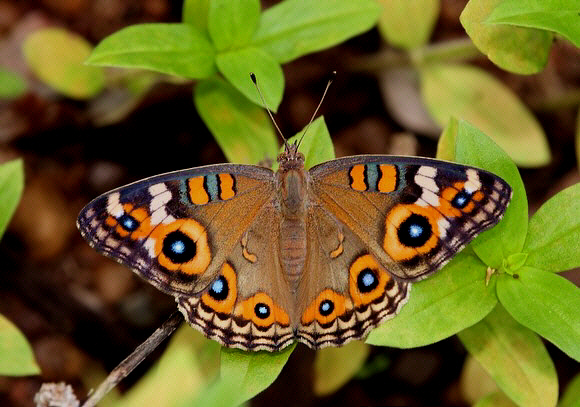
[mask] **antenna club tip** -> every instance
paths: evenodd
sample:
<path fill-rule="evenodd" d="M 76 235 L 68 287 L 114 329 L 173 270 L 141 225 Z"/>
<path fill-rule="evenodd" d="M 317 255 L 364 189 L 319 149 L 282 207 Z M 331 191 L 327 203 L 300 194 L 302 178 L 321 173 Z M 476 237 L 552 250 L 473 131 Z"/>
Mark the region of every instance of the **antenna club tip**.
<path fill-rule="evenodd" d="M 257 82 L 256 75 L 252 72 L 250 72 L 250 77 L 253 83 L 256 84 L 257 84 Z"/>

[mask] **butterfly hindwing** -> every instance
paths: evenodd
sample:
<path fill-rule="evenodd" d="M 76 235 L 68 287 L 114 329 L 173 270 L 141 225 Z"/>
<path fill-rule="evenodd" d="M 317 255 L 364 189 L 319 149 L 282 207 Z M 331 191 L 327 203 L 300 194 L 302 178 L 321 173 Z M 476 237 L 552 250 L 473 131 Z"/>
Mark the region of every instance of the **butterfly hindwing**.
<path fill-rule="evenodd" d="M 280 350 L 295 341 L 294 324 L 294 298 L 282 270 L 277 254 L 279 250 L 279 228 L 281 213 L 273 202 L 266 202 L 242 237 L 240 241 L 228 255 L 219 276 L 198 296 L 185 296 L 177 298 L 178 306 L 189 323 L 208 337 L 216 340 L 226 346 L 247 350 L 264 350 L 273 351 Z"/>
<path fill-rule="evenodd" d="M 308 253 L 303 276 L 297 292 L 298 324 L 298 340 L 313 348 L 342 345 L 352 340 L 364 338 L 369 331 L 383 321 L 394 316 L 407 301 L 411 284 L 397 280 L 381 266 L 373 255 L 369 253 L 364 242 L 331 213 L 322 206 L 313 204 L 308 217 Z"/>
<path fill-rule="evenodd" d="M 361 155 L 343 158 L 321 164 L 311 169 L 313 193 L 323 206 L 339 219 L 368 246 L 369 251 L 389 273 L 404 281 L 417 281 L 443 267 L 453 256 L 480 233 L 499 222 L 511 198 L 511 189 L 505 181 L 486 171 L 457 164 L 423 158 Z"/>
<path fill-rule="evenodd" d="M 149 178 L 112 191 L 95 199 L 83 209 L 78 219 L 78 226 L 83 236 L 94 248 L 128 267 L 160 289 L 173 295 L 191 295 L 206 288 L 218 275 L 227 255 L 231 251 L 253 220 L 263 203 L 275 193 L 274 173 L 268 169 L 251 166 L 222 164 L 175 172 Z"/>

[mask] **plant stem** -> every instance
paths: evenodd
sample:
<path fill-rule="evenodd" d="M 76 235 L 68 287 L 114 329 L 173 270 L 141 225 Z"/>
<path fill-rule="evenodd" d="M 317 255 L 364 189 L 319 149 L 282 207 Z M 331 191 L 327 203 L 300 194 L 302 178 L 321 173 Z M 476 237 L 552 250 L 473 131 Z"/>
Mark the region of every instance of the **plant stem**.
<path fill-rule="evenodd" d="M 97 389 L 83 405 L 82 407 L 94 407 L 101 399 L 136 367 L 155 349 L 169 336 L 173 333 L 178 326 L 183 320 L 183 316 L 180 312 L 176 311 L 155 332 L 140 345 L 124 360 L 117 366 L 99 386 Z"/>
<path fill-rule="evenodd" d="M 429 63 L 437 63 L 452 62 L 466 60 L 483 56 L 468 37 L 459 39 L 447 41 L 434 44 L 429 44 L 419 48 L 409 51 L 405 51 L 390 49 L 365 57 L 359 57 L 350 61 L 349 68 L 353 71 L 363 71 L 372 72 L 386 69 L 402 67 L 413 65 L 417 66 Z"/>

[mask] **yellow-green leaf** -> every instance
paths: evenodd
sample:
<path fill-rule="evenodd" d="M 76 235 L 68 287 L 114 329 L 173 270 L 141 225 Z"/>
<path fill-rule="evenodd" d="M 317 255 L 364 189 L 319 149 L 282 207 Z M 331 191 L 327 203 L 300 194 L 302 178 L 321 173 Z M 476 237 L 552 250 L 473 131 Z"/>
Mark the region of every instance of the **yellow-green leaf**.
<path fill-rule="evenodd" d="M 440 0 L 378 0 L 383 7 L 382 13 L 378 22 L 378 27 L 381 34 L 390 44 L 406 49 L 411 49 L 416 48 L 427 43 L 431 34 L 438 17 L 440 8 Z"/>
<path fill-rule="evenodd" d="M 0 314 L 0 375 L 13 376 L 35 375 L 40 373 L 40 369 L 36 362 L 31 348 L 27 340 L 17 327 L 6 318 Z"/>
<path fill-rule="evenodd" d="M 532 28 L 518 27 L 506 25 L 490 24 L 485 22 L 493 10 L 502 0 L 470 0 L 460 16 L 460 21 L 468 34 L 480 51 L 487 55 L 492 62 L 506 70 L 521 74 L 530 74 L 540 72 L 546 64 L 552 42 L 553 34 L 549 32 Z"/>
<path fill-rule="evenodd" d="M 195 89 L 194 99 L 196 108 L 205 123 L 211 131 L 229 161 L 235 163 L 256 164 L 267 159 L 274 160 L 278 151 L 278 144 L 275 132 L 265 110 L 251 102 L 228 83 L 219 79 L 212 79 L 200 82 Z"/>
<path fill-rule="evenodd" d="M 314 393 L 318 396 L 322 396 L 332 394 L 346 383 L 357 373 L 364 363 L 370 352 L 369 346 L 361 341 L 354 341 L 342 347 L 338 348 L 332 347 L 322 349 L 316 352 L 314 367 Z"/>
<path fill-rule="evenodd" d="M 176 406 L 200 394 L 207 385 L 214 379 L 218 372 L 220 345 L 216 342 L 205 338 L 189 326 L 184 325 L 176 331 L 163 355 L 148 372 L 115 406 L 120 407 L 163 406 Z"/>
<path fill-rule="evenodd" d="M 85 61 L 92 51 L 92 47 L 90 43 L 80 36 L 61 28 L 49 28 L 36 31 L 28 36 L 23 45 L 24 55 L 31 69 L 43 82 L 69 97 L 79 99 L 89 98 L 100 92 L 104 87 L 105 79 L 102 68 L 84 65 Z"/>
<path fill-rule="evenodd" d="M 15 210 L 20 200 L 24 186 L 24 172 L 22 160 L 18 159 L 0 165 L 0 238 L 2 237 Z"/>
<path fill-rule="evenodd" d="M 491 75 L 479 68 L 461 65 L 430 65 L 421 69 L 421 90 L 426 106 L 433 117 L 443 128 L 448 122 L 451 116 L 466 120 L 480 129 L 497 143 L 519 166 L 534 167 L 549 164 L 551 157 L 549 147 L 543 130 L 534 116 L 512 91 Z"/>
<path fill-rule="evenodd" d="M 497 306 L 485 319 L 471 327 L 459 333 L 459 337 L 468 350 L 492 377 L 500 388 L 514 401 L 519 405 L 524 406 L 552 407 L 556 404 L 558 393 L 558 383 L 555 369 L 551 359 L 542 342 L 538 336 L 530 330 L 517 323 L 501 306 Z"/>

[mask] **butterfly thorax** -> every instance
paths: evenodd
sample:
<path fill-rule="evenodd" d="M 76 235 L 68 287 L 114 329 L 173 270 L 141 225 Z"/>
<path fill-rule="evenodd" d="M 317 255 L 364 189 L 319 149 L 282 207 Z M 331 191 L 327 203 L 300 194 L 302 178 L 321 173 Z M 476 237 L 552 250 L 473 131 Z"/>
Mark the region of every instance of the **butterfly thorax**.
<path fill-rule="evenodd" d="M 292 288 L 296 289 L 303 273 L 307 250 L 306 237 L 307 174 L 304 168 L 304 156 L 296 150 L 295 145 L 291 145 L 285 152 L 278 157 L 280 167 L 277 173 L 278 185 L 278 195 L 281 213 L 280 230 L 280 260 L 282 268 L 289 284 Z"/>

